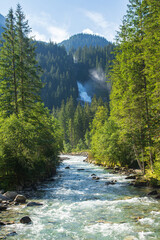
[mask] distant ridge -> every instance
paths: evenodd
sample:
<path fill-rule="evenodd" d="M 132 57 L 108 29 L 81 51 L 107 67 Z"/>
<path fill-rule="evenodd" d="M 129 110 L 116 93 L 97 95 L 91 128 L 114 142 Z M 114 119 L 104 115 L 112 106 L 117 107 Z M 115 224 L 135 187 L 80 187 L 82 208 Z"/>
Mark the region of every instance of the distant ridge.
<path fill-rule="evenodd" d="M 95 35 L 79 33 L 79 34 L 74 35 L 72 36 L 67 40 L 65 40 L 58 44 L 60 46 L 64 46 L 68 52 L 72 49 L 79 49 L 77 48 L 82 47 L 86 46 L 88 47 L 92 46 L 94 47 L 98 46 L 103 47 L 109 44 L 109 41 L 108 41 L 103 37 Z"/>
<path fill-rule="evenodd" d="M 3 31 L 3 27 L 5 26 L 5 17 L 4 16 L 0 14 L 0 36 Z"/>

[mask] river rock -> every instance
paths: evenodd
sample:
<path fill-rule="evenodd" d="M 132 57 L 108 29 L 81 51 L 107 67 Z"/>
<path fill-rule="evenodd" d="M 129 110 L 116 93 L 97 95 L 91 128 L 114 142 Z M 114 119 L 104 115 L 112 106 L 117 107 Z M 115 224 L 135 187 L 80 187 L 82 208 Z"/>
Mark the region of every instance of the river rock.
<path fill-rule="evenodd" d="M 116 171 L 120 170 L 120 167 L 119 166 L 115 166 L 114 169 Z"/>
<path fill-rule="evenodd" d="M 23 195 L 17 195 L 14 200 L 15 203 L 25 203 L 26 201 L 26 197 Z"/>
<path fill-rule="evenodd" d="M 66 169 L 70 169 L 70 167 L 68 166 L 66 167 L 64 168 Z"/>
<path fill-rule="evenodd" d="M 15 198 L 18 194 L 17 192 L 12 191 L 8 191 L 2 195 L 10 200 L 14 200 Z"/>
<path fill-rule="evenodd" d="M 0 221 L 0 226 L 5 226 L 6 224 L 5 223 Z"/>
<path fill-rule="evenodd" d="M 95 180 L 99 180 L 100 178 L 101 177 L 93 176 L 92 179 Z"/>
<path fill-rule="evenodd" d="M 84 171 L 86 169 L 77 169 L 77 171 Z"/>
<path fill-rule="evenodd" d="M 155 197 L 158 201 L 160 198 L 160 194 L 159 194 Z"/>
<path fill-rule="evenodd" d="M 5 211 L 7 208 L 8 207 L 2 204 L 0 204 L 0 211 Z"/>
<path fill-rule="evenodd" d="M 32 221 L 29 216 L 26 216 L 20 219 L 20 223 L 25 224 L 30 224 Z"/>
<path fill-rule="evenodd" d="M 10 221 L 4 222 L 0 221 L 0 226 L 10 225 L 16 223 L 14 221 Z"/>
<path fill-rule="evenodd" d="M 9 237 L 17 235 L 18 234 L 14 231 L 12 232 L 7 234 L 6 237 Z"/>
<path fill-rule="evenodd" d="M 117 180 L 113 180 L 111 181 L 105 182 L 105 185 L 112 185 L 116 184 Z"/>
<path fill-rule="evenodd" d="M 136 182 L 134 183 L 134 187 L 144 187 L 148 186 L 148 183 L 144 181 L 140 182 Z"/>
<path fill-rule="evenodd" d="M 124 179 L 136 179 L 136 175 L 129 175 L 131 176 L 128 176 Z"/>
<path fill-rule="evenodd" d="M 43 204 L 42 203 L 34 202 L 29 202 L 27 205 L 27 207 L 38 206 L 42 206 Z"/>
<path fill-rule="evenodd" d="M 157 190 L 154 190 L 150 192 L 146 195 L 150 196 L 153 195 L 157 195 L 158 194 Z"/>
<path fill-rule="evenodd" d="M 0 200 L 2 201 L 6 200 L 7 202 L 8 198 L 1 194 L 0 195 Z"/>

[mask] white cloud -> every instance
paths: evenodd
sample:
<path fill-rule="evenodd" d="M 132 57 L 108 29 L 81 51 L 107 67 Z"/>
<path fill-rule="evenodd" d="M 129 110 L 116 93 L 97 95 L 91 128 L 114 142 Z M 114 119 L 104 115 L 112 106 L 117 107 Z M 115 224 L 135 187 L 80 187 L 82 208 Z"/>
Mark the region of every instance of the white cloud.
<path fill-rule="evenodd" d="M 86 16 L 90 19 L 98 26 L 105 29 L 106 28 L 108 27 L 108 23 L 104 18 L 102 14 L 96 12 L 86 11 L 85 12 Z"/>
<path fill-rule="evenodd" d="M 48 32 L 51 36 L 51 40 L 57 43 L 58 43 L 64 40 L 65 39 L 69 38 L 69 34 L 68 33 L 65 29 L 53 26 L 48 26 L 47 29 Z"/>
<path fill-rule="evenodd" d="M 89 34 L 93 35 L 94 33 L 91 29 L 87 28 L 88 29 L 84 29 L 82 32 L 85 34 Z"/>
<path fill-rule="evenodd" d="M 44 34 L 40 34 L 39 32 L 32 30 L 31 34 L 29 35 L 32 37 L 36 40 L 38 41 L 42 41 L 47 42 L 48 40 Z"/>
<path fill-rule="evenodd" d="M 29 18 L 29 23 L 32 27 L 32 31 L 31 35 L 35 37 L 36 40 L 46 41 L 47 42 L 51 40 L 54 42 L 58 43 L 69 37 L 69 33 L 67 32 L 67 28 L 65 25 L 61 27 L 59 27 L 57 23 L 51 18 L 51 16 L 43 12 L 38 16 L 33 15 L 35 16 L 28 15 L 27 18 L 28 20 Z"/>
<path fill-rule="evenodd" d="M 89 11 L 85 10 L 83 11 L 85 15 L 85 17 L 86 15 L 88 19 L 89 18 L 94 25 L 95 31 L 97 32 L 98 30 L 98 34 L 104 37 L 108 40 L 110 41 L 114 41 L 115 34 L 118 29 L 119 26 L 116 24 L 115 23 L 106 21 L 106 20 L 102 14 L 97 12 Z"/>

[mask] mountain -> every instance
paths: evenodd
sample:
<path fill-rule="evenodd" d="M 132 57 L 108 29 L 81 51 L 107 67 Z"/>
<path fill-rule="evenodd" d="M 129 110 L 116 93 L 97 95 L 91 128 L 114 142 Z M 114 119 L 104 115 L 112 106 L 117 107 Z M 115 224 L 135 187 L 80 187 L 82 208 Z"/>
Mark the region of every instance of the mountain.
<path fill-rule="evenodd" d="M 4 16 L 0 14 L 0 36 L 3 31 L 3 28 L 1 28 L 5 26 L 5 17 Z"/>
<path fill-rule="evenodd" d="M 44 88 L 42 89 L 41 96 L 44 103 L 51 111 L 53 107 L 60 107 L 62 100 L 66 102 L 68 97 L 72 96 L 74 100 L 76 100 L 78 96 L 78 90 L 76 74 L 75 70 L 75 66 L 72 55 L 67 53 L 64 47 L 57 46 L 56 44 L 50 43 L 38 42 L 36 43 L 36 47 L 37 59 L 39 64 L 42 68 L 43 69 L 43 73 L 41 77 Z"/>
<path fill-rule="evenodd" d="M 110 43 L 103 37 L 97 36 L 98 35 L 85 34 L 81 33 L 72 36 L 67 40 L 65 40 L 58 44 L 60 46 L 64 46 L 68 52 L 72 49 L 78 49 L 79 47 L 83 47 L 85 46 L 90 47 L 90 46 L 94 47 L 98 46 L 100 47 L 104 47 Z"/>

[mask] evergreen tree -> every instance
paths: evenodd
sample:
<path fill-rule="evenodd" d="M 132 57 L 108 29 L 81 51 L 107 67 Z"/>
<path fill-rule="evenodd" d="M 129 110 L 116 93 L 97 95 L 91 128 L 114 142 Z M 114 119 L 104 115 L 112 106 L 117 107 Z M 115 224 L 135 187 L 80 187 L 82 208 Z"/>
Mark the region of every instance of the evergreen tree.
<path fill-rule="evenodd" d="M 37 63 L 36 58 L 35 51 L 35 47 L 32 41 L 28 36 L 31 30 L 30 29 L 28 23 L 29 22 L 25 20 L 25 16 L 20 5 L 18 3 L 16 13 L 16 21 L 17 43 L 18 55 L 17 64 L 17 68 L 19 85 L 18 92 L 18 101 L 21 109 L 26 110 L 29 108 L 34 107 L 33 103 L 36 101 L 40 101 L 40 90 L 42 86 L 41 83 L 39 76 L 40 70 L 40 68 Z"/>
<path fill-rule="evenodd" d="M 11 8 L 6 18 L 6 26 L 2 35 L 3 38 L 2 45 L 0 52 L 0 111 L 3 117 L 3 115 L 8 115 L 8 116 L 13 113 L 18 113 L 18 103 L 17 98 L 18 100 L 18 94 L 17 90 L 18 86 L 17 71 L 17 34 L 15 28 L 15 19 L 13 15 L 13 11 Z"/>

